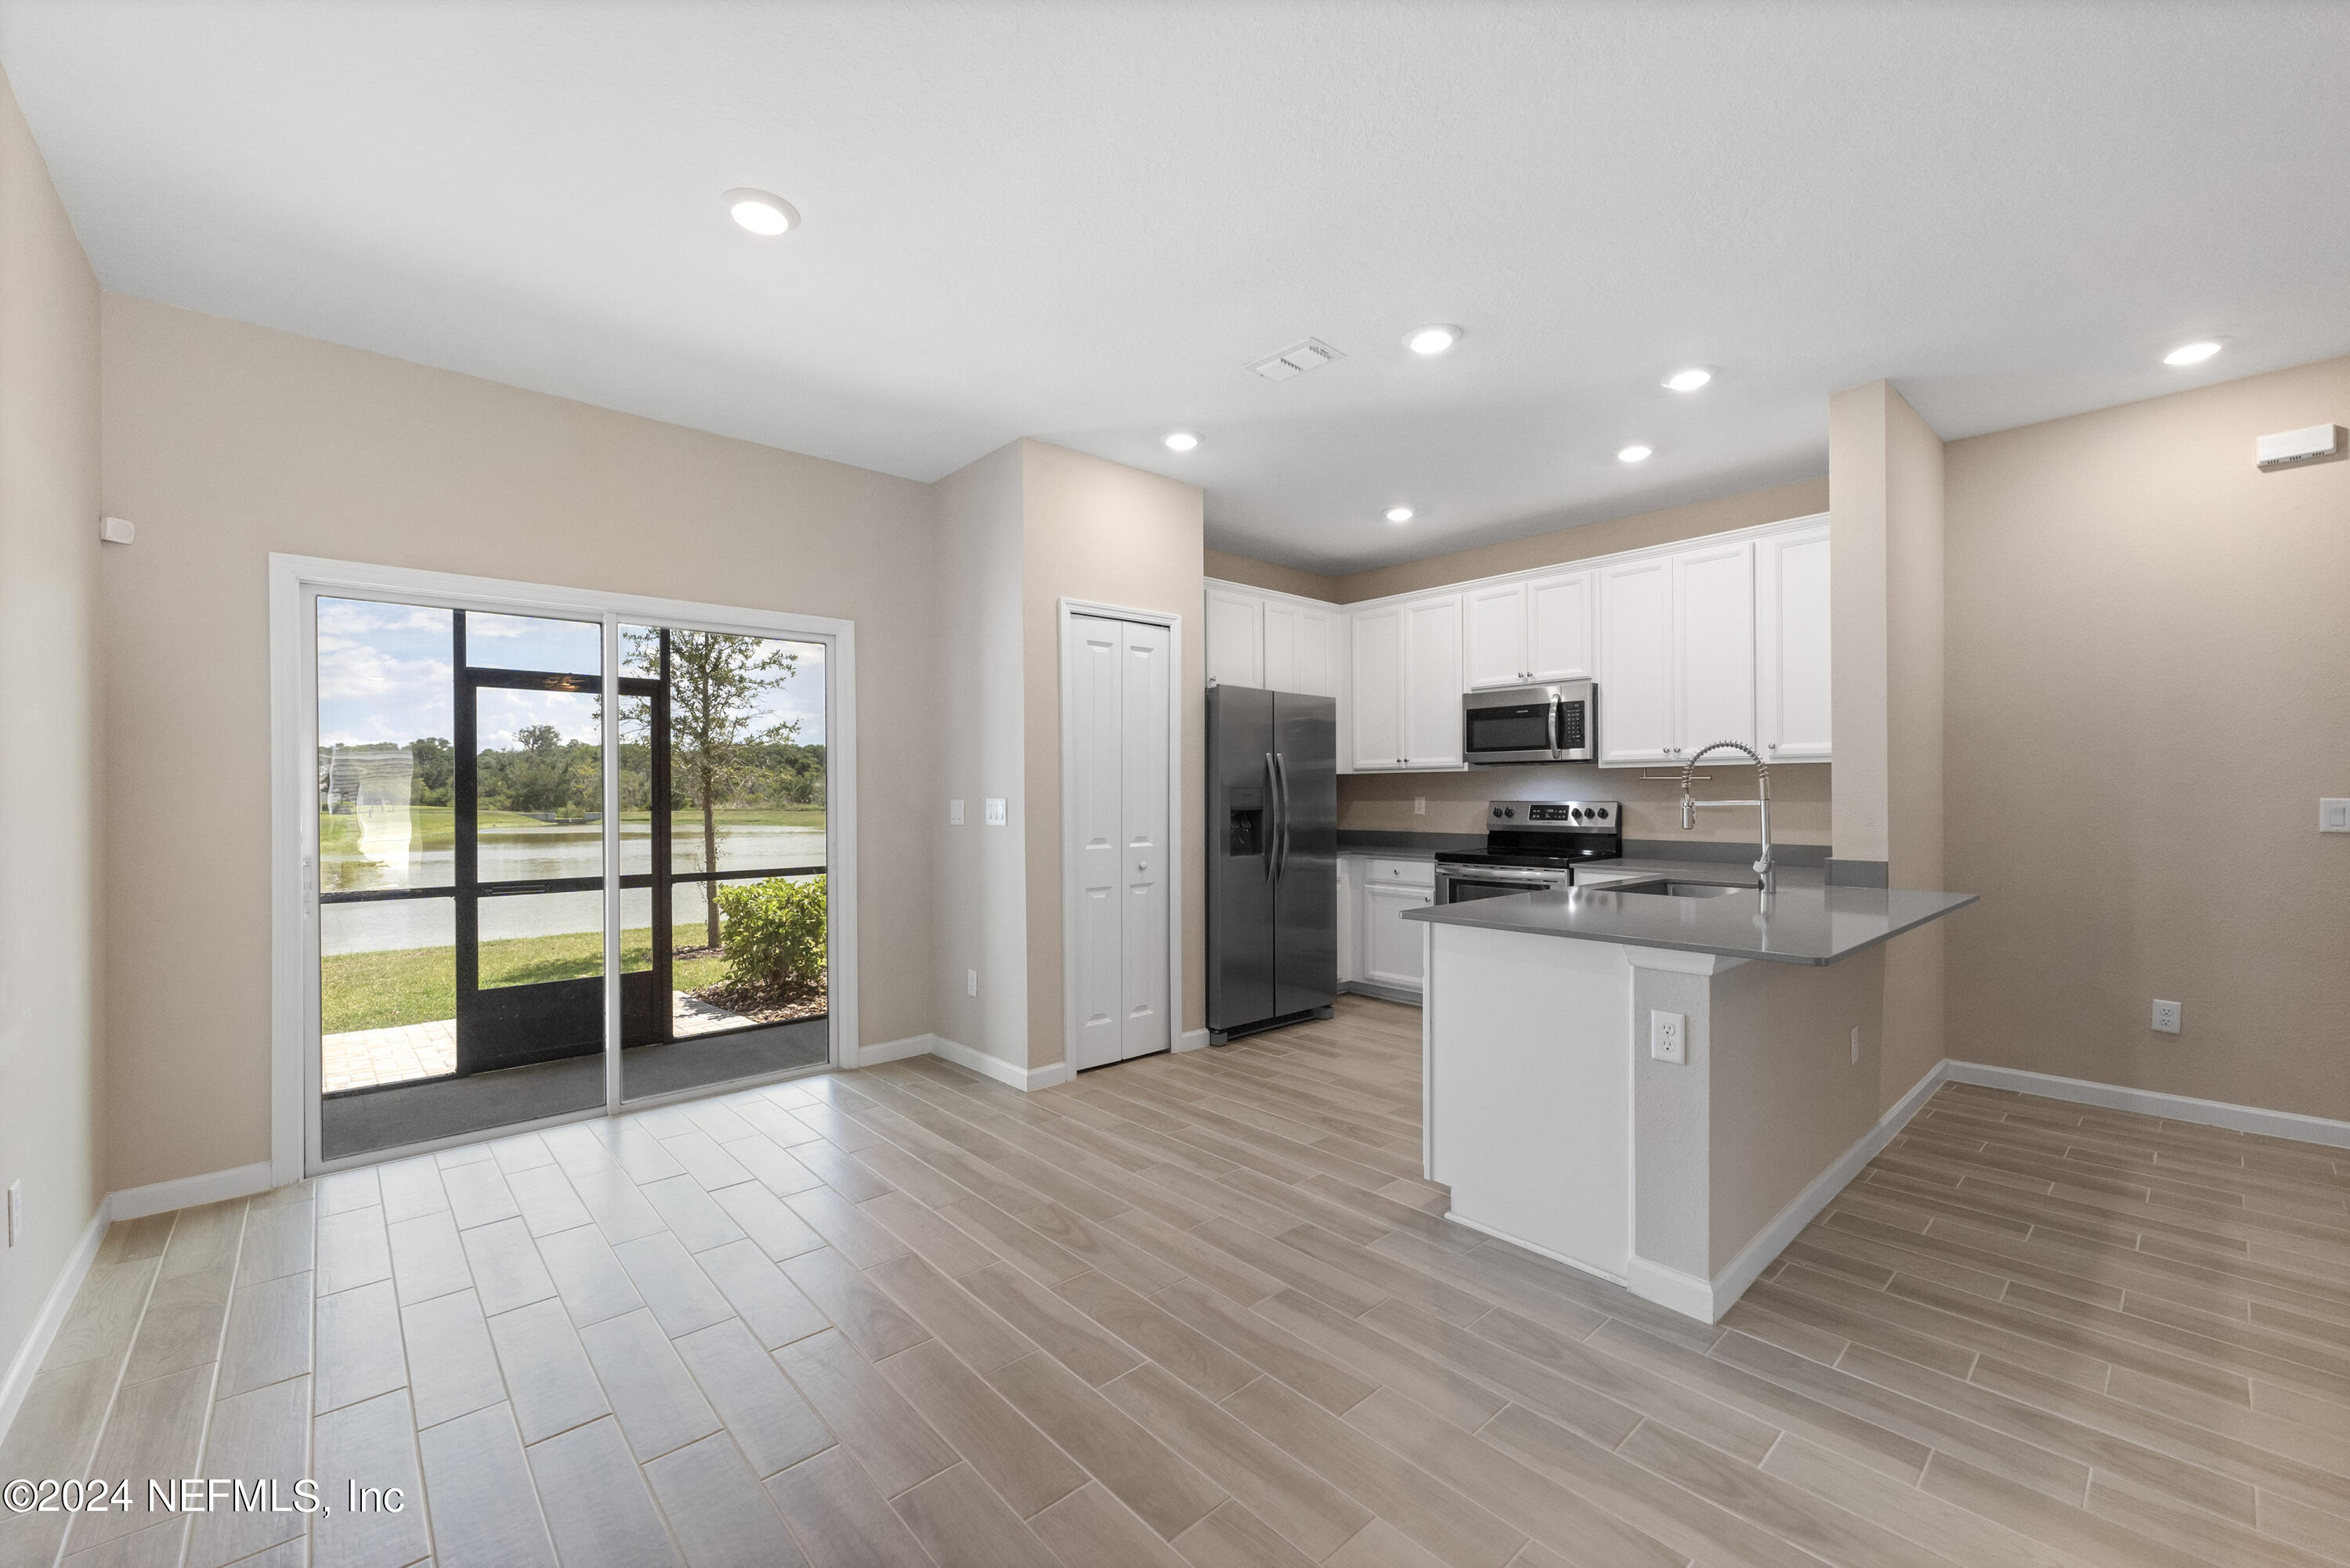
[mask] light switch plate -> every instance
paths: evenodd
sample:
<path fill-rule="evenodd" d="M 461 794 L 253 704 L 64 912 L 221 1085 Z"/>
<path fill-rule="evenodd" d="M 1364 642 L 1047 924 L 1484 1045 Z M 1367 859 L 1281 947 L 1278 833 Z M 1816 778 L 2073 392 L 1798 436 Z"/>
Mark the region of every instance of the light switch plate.
<path fill-rule="evenodd" d="M 12 1249 L 16 1246 L 22 1232 L 23 1221 L 22 1179 L 10 1182 L 5 1192 L 5 1223 L 6 1245 Z"/>
<path fill-rule="evenodd" d="M 976 997 L 979 993 L 979 971 L 975 969 L 967 969 L 967 995 Z"/>
<path fill-rule="evenodd" d="M 2350 799 L 2333 798 L 2320 800 L 2320 832 L 2324 833 L 2350 833 Z"/>
<path fill-rule="evenodd" d="M 2182 1005 L 2175 1001 L 2155 1000 L 2152 1004 L 2151 1026 L 2154 1031 L 2172 1034 L 2181 1033 Z"/>
<path fill-rule="evenodd" d="M 1650 1015 L 1650 1054 L 1654 1059 L 1677 1064 L 1686 1064 L 1688 1022 L 1685 1014 L 1652 1009 Z"/>
<path fill-rule="evenodd" d="M 962 799 L 955 798 L 949 801 L 949 826 L 962 826 L 964 822 L 964 803 Z"/>
<path fill-rule="evenodd" d="M 987 797 L 984 804 L 985 816 L 985 826 L 1007 826 L 1006 801 L 1001 797 Z"/>

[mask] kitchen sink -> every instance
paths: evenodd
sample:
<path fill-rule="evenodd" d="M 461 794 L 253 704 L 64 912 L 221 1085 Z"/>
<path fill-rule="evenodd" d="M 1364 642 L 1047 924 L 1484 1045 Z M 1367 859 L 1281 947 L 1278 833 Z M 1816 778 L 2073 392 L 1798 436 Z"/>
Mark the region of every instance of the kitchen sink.
<path fill-rule="evenodd" d="M 1738 893 L 1754 891 L 1754 888 L 1680 881 L 1659 881 L 1618 885 L 1614 891 L 1697 898 L 1710 898 Z"/>

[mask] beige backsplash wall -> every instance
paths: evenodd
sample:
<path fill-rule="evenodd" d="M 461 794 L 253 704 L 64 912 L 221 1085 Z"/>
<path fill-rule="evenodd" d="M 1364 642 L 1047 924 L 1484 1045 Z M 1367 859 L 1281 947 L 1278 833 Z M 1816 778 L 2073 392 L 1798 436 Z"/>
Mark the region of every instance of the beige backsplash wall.
<path fill-rule="evenodd" d="M 1466 834 L 1485 832 L 1484 805 L 1493 799 L 1614 799 L 1623 802 L 1626 837 L 1690 842 L 1753 842 L 1758 836 L 1756 813 L 1748 808 L 1701 811 L 1696 830 L 1685 833 L 1679 826 L 1678 774 L 1671 770 L 1600 769 L 1588 763 L 1474 769 L 1464 772 L 1343 774 L 1338 781 L 1338 825 L 1341 830 Z M 1775 765 L 1771 774 L 1773 836 L 1778 843 L 1825 846 L 1829 842 L 1831 768 L 1824 763 Z M 1753 770 L 1745 766 L 1717 766 L 1708 762 L 1693 792 L 1700 797 L 1752 799 Z M 1414 813 L 1415 796 L 1426 800 L 1425 815 Z"/>

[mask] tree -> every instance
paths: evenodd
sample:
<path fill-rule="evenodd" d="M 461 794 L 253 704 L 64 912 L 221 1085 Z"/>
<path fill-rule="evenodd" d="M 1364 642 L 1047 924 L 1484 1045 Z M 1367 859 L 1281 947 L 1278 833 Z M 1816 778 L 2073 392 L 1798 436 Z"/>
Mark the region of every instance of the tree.
<path fill-rule="evenodd" d="M 720 794 L 733 790 L 750 774 L 753 748 L 792 742 L 798 732 L 797 722 L 786 721 L 758 726 L 760 695 L 784 685 L 796 670 L 798 657 L 769 639 L 742 635 L 673 629 L 667 632 L 672 790 L 684 784 L 700 802 L 705 869 L 716 870 L 715 805 Z M 632 637 L 627 662 L 634 674 L 660 677 L 660 639 L 656 634 Z M 715 897 L 706 900 L 708 946 L 719 948 L 721 915 Z"/>

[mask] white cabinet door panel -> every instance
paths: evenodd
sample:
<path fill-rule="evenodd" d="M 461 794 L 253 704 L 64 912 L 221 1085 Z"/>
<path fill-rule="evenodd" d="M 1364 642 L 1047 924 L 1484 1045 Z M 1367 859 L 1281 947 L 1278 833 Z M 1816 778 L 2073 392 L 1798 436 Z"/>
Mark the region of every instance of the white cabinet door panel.
<path fill-rule="evenodd" d="M 1677 753 L 1686 755 L 1717 741 L 1735 741 L 1759 749 L 1755 722 L 1753 545 L 1750 540 L 1736 544 L 1680 553 L 1674 557 L 1678 683 Z"/>
<path fill-rule="evenodd" d="M 1295 659 L 1295 685 L 1284 688 L 1275 683 L 1275 690 L 1291 690 L 1306 694 L 1337 698 L 1338 691 L 1336 651 L 1339 617 L 1335 613 L 1299 607 Z"/>
<path fill-rule="evenodd" d="M 1663 555 L 1604 567 L 1599 576 L 1601 654 L 1598 675 L 1598 760 L 1604 764 L 1632 764 L 1670 762 L 1675 742 L 1673 661 L 1674 641 L 1673 559 Z"/>
<path fill-rule="evenodd" d="M 1544 682 L 1590 678 L 1593 669 L 1592 582 L 1588 572 L 1534 580 L 1525 586 L 1528 628 L 1528 669 L 1532 680 Z"/>
<path fill-rule="evenodd" d="M 1526 584 L 1512 583 L 1474 590 L 1464 597 L 1467 688 L 1480 690 L 1523 684 L 1529 677 Z"/>
<path fill-rule="evenodd" d="M 1262 599 L 1253 596 L 1219 588 L 1206 589 L 1206 676 L 1209 683 L 1254 687 L 1263 686 Z"/>
<path fill-rule="evenodd" d="M 1403 680 L 1406 766 L 1418 769 L 1462 767 L 1462 596 L 1448 595 L 1405 604 Z"/>
<path fill-rule="evenodd" d="M 1306 690 L 1299 683 L 1301 613 L 1296 606 L 1270 598 L 1263 603 L 1261 613 L 1263 653 L 1262 686 L 1274 691 L 1301 691 Z"/>
<path fill-rule="evenodd" d="M 1365 932 L 1364 979 L 1376 982 L 1416 989 L 1422 984 L 1424 962 L 1424 926 L 1401 919 L 1404 910 L 1431 906 L 1434 895 L 1426 889 L 1372 884 L 1364 888 Z"/>
<path fill-rule="evenodd" d="M 1767 537 L 1758 544 L 1757 581 L 1758 707 L 1764 753 L 1771 761 L 1825 762 L 1832 758 L 1829 533 L 1823 527 Z"/>
<path fill-rule="evenodd" d="M 1389 607 L 1350 617 L 1352 749 L 1357 771 L 1393 770 L 1403 766 L 1403 610 Z"/>

